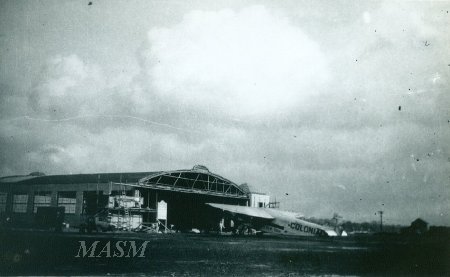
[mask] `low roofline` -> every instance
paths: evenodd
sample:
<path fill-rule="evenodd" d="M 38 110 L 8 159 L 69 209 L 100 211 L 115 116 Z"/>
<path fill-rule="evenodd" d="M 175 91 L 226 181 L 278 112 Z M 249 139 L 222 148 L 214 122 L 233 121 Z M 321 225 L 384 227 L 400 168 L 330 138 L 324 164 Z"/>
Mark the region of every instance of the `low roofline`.
<path fill-rule="evenodd" d="M 263 195 L 268 195 L 266 193 L 258 192 L 254 192 L 250 191 L 248 194 L 252 194 Z"/>
<path fill-rule="evenodd" d="M 136 183 L 142 178 L 150 174 L 153 174 L 157 172 L 121 172 L 117 173 L 96 173 L 74 174 L 43 175 L 41 176 L 24 175 L 20 176 L 6 176 L 0 178 L 0 184 L 60 184 L 72 184 L 95 183 L 122 182 L 129 183 Z"/>

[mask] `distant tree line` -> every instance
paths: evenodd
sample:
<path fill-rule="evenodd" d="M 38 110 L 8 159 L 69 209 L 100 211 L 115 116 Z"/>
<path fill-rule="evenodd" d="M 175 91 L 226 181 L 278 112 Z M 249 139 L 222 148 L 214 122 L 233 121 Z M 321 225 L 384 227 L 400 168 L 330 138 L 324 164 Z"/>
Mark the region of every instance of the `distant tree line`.
<path fill-rule="evenodd" d="M 341 228 L 347 232 L 347 233 L 352 232 L 367 232 L 372 233 L 380 231 L 380 222 L 378 221 L 364 222 L 360 223 L 348 221 L 337 221 L 335 216 L 330 219 L 325 219 L 310 217 L 312 218 L 306 218 L 306 220 L 311 222 L 325 226 L 335 227 L 337 226 Z M 383 224 L 383 232 L 395 233 L 399 233 L 401 228 L 406 227 L 401 225 L 395 225 Z"/>

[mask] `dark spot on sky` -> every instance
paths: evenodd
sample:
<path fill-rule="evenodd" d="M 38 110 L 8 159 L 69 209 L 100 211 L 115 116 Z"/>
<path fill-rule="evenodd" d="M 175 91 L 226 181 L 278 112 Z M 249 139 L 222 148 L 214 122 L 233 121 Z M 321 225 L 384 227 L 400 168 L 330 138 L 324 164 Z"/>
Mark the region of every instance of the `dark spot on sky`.
<path fill-rule="evenodd" d="M 298 136 L 294 135 L 294 139 L 295 138 Z"/>
<path fill-rule="evenodd" d="M 376 32 L 376 29 L 373 31 Z"/>
<path fill-rule="evenodd" d="M 416 161 L 419 161 L 419 159 L 416 159 Z"/>
<path fill-rule="evenodd" d="M 388 183 L 389 183 L 389 181 L 385 182 Z"/>
<path fill-rule="evenodd" d="M 88 5 L 92 5 L 94 3 L 90 2 L 89 1 Z"/>
<path fill-rule="evenodd" d="M 287 193 L 285 193 L 285 195 L 290 195 Z"/>
<path fill-rule="evenodd" d="M 356 59 L 355 61 L 357 62 L 359 60 Z"/>
<path fill-rule="evenodd" d="M 401 111 L 401 106 L 398 106 L 398 110 Z"/>
<path fill-rule="evenodd" d="M 424 44 L 425 46 L 429 46 L 431 44 L 427 41 L 425 41 Z"/>

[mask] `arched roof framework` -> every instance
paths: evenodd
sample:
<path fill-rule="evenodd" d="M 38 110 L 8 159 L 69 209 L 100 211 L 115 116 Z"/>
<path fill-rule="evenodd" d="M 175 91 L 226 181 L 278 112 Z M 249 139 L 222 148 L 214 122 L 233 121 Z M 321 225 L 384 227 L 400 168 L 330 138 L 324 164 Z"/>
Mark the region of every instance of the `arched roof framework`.
<path fill-rule="evenodd" d="M 196 193 L 220 196 L 239 198 L 247 198 L 246 194 L 239 186 L 227 179 L 203 169 L 196 169 L 195 166 L 193 170 L 181 170 L 157 172 L 143 178 L 138 181 L 138 185 L 141 187 L 147 187 L 162 190 L 171 190 L 188 193 Z"/>

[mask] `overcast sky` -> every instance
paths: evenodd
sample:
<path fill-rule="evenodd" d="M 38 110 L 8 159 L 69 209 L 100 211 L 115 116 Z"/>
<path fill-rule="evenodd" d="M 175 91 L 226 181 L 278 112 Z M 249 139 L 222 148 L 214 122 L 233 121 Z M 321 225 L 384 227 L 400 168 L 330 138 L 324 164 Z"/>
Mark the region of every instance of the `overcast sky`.
<path fill-rule="evenodd" d="M 362 221 L 378 220 L 377 210 L 385 210 L 384 221 L 389 224 L 407 224 L 419 216 L 434 225 L 450 225 L 450 2 L 270 1 L 108 1 L 104 0 L 82 1 L 14 1 L 0 1 L 0 175 L 14 175 L 40 171 L 50 174 L 153 171 L 191 168 L 196 164 L 206 165 L 211 171 L 240 184 L 246 182 L 258 191 L 266 192 L 281 202 L 283 208 L 312 216 L 330 218 L 337 211 L 345 220 Z"/>

